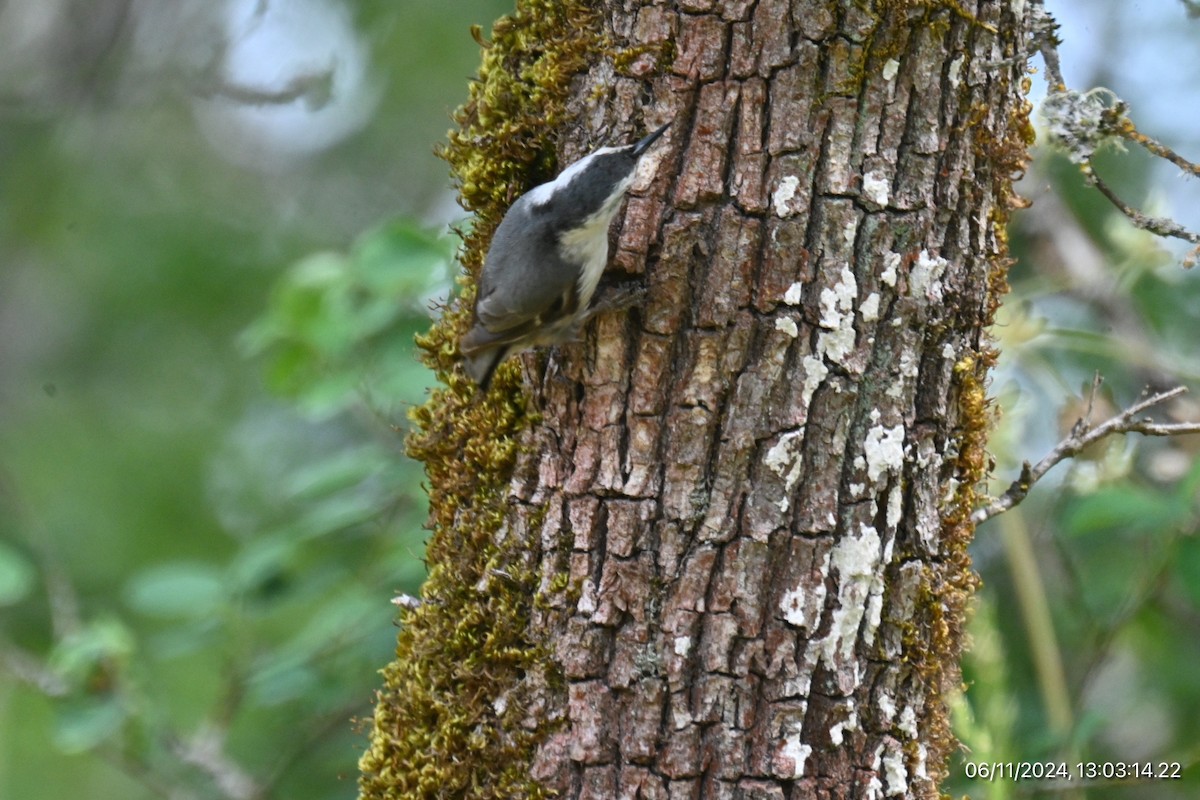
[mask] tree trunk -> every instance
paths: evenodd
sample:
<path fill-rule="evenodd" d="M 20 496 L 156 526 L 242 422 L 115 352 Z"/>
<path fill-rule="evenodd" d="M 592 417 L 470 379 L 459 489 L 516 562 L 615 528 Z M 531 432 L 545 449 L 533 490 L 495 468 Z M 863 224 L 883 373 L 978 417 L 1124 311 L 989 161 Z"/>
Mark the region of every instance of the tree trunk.
<path fill-rule="evenodd" d="M 976 488 L 985 471 L 987 327 L 1006 282 L 1005 224 L 1029 137 L 1024 81 L 1030 13 L 1023 0 L 850 2 L 787 0 L 584 5 L 528 1 L 494 31 L 483 70 L 446 153 L 480 222 L 467 241 L 463 262 L 473 271 L 510 198 L 549 175 L 541 129 L 561 124 L 560 163 L 675 120 L 631 194 L 613 268 L 644 276 L 649 299 L 637 310 L 601 315 L 578 344 L 524 355 L 481 400 L 454 367 L 453 343 L 469 321 L 470 291 L 422 343 L 447 383 L 418 413 L 412 452 L 427 463 L 433 508 L 429 579 L 420 607 L 404 614 L 397 661 L 388 668 L 363 769 L 363 797 L 757 798 L 935 797 L 951 747 L 945 696 L 956 689 L 964 609 L 975 583 L 966 551 Z"/>

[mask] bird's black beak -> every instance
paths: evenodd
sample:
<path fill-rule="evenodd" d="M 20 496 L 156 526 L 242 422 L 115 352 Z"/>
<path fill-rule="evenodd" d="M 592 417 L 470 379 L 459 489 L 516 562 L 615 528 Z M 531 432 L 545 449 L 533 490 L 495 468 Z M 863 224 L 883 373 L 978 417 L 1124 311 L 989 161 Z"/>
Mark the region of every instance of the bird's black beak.
<path fill-rule="evenodd" d="M 636 143 L 633 148 L 632 153 L 635 157 L 640 157 L 666 130 L 671 125 L 670 121 L 665 124 Z"/>

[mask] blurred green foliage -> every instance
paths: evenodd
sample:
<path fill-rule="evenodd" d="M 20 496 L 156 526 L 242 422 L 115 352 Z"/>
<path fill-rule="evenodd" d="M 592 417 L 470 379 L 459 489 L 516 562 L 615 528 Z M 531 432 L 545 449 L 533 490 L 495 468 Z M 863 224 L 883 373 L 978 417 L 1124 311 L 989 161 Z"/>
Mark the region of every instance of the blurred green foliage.
<path fill-rule="evenodd" d="M 266 312 L 246 331 L 243 341 L 252 355 L 270 350 L 269 379 L 272 388 L 315 416 L 327 416 L 348 410 L 365 401 L 418 403 L 432 376 L 412 355 L 412 337 L 429 327 L 420 304 L 447 290 L 452 278 L 453 240 L 449 237 L 437 237 L 405 221 L 398 221 L 363 236 L 347 253 L 327 252 L 313 254 L 292 265 L 273 289 Z"/>
<path fill-rule="evenodd" d="M 395 643 L 393 595 L 417 591 L 423 576 L 425 501 L 420 467 L 402 457 L 406 409 L 423 398 L 430 376 L 413 356 L 413 334 L 428 327 L 432 301 L 452 290 L 454 237 L 428 232 L 464 216 L 452 204 L 446 167 L 433 156 L 480 58 L 470 24 L 488 24 L 511 6 L 502 0 L 470 0 L 453 8 L 368 0 L 347 5 L 370 57 L 381 100 L 369 123 L 345 142 L 312 157 L 257 171 L 228 162 L 196 125 L 187 74 L 131 74 L 128 36 L 113 43 L 103 74 L 73 75 L 74 61 L 59 58 L 62 91 L 20 92 L 16 74 L 0 77 L 0 736 L 0 798 L 351 798 L 365 738 L 353 721 L 371 714 L 378 670 L 391 659 Z M 88 85 L 63 89 L 74 76 Z"/>

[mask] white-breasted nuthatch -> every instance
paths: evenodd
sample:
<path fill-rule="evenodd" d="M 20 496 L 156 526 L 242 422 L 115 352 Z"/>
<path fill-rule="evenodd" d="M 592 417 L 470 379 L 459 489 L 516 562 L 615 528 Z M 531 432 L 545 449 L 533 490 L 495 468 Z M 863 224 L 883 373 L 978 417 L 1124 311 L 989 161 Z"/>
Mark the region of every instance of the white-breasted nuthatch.
<path fill-rule="evenodd" d="M 486 390 L 496 367 L 507 357 L 534 346 L 571 340 L 586 317 L 608 258 L 608 229 L 635 174 L 641 156 L 669 126 L 669 122 L 636 143 L 620 147 L 602 147 L 570 165 L 552 181 L 533 188 L 514 201 L 495 232 L 479 278 L 473 327 L 462 337 L 459 344 L 467 374 Z"/>

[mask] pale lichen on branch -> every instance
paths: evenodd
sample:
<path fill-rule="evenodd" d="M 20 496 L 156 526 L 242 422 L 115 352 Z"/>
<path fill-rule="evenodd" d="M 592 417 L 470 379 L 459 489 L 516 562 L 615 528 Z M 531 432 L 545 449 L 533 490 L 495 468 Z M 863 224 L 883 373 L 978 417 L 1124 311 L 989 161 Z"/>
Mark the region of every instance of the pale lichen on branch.
<path fill-rule="evenodd" d="M 1084 92 L 1068 89 L 1062 74 L 1058 52 L 1057 24 L 1038 2 L 1036 40 L 1044 61 L 1049 89 L 1041 109 L 1050 141 L 1063 150 L 1072 162 L 1079 164 L 1087 182 L 1098 189 L 1113 205 L 1137 227 L 1161 237 L 1181 239 L 1197 246 L 1184 257 L 1183 266 L 1190 269 L 1200 255 L 1200 235 L 1172 220 L 1148 215 L 1125 202 L 1096 172 L 1092 159 L 1096 150 L 1104 144 L 1128 141 L 1138 144 L 1153 155 L 1169 161 L 1191 176 L 1200 178 L 1200 167 L 1153 138 L 1139 131 L 1127 115 L 1128 105 L 1110 89 L 1098 86 Z"/>

